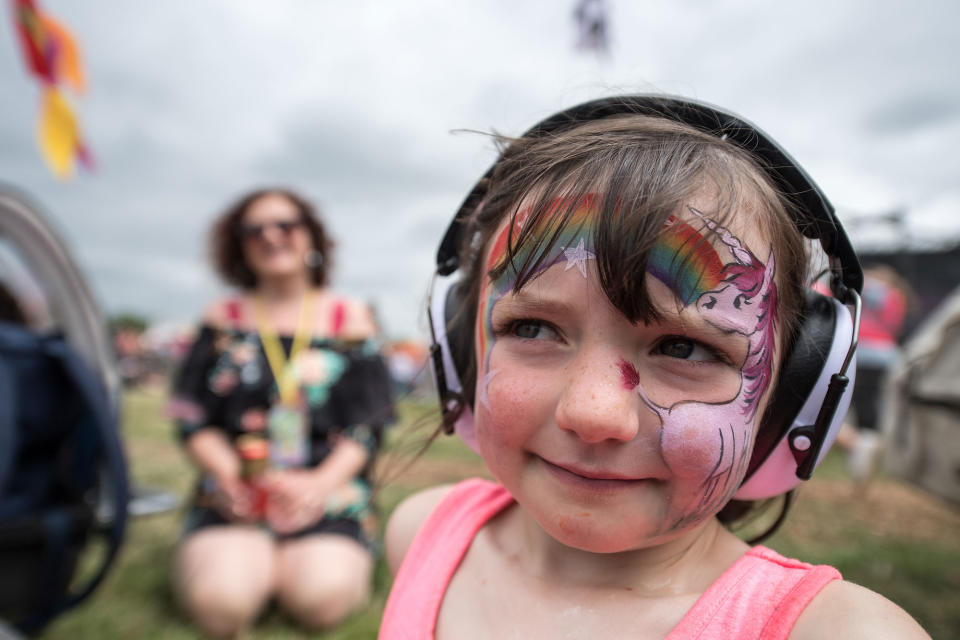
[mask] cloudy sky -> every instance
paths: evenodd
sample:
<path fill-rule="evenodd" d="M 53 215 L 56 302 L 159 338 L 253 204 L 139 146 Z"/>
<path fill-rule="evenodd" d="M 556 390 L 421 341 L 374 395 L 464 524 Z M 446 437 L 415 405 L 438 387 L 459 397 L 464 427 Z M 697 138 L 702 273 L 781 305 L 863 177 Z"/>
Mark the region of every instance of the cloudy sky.
<path fill-rule="evenodd" d="M 862 221 L 898 208 L 907 212 L 909 233 L 916 241 L 960 235 L 960 5 L 954 1 L 816 0 L 787 3 L 734 0 L 610 0 L 611 48 L 607 58 L 576 51 L 572 0 L 511 0 L 374 2 L 190 0 L 149 1 L 41 0 L 44 7 L 72 28 L 84 51 L 90 90 L 75 101 L 97 170 L 60 184 L 44 166 L 34 143 L 39 90 L 26 75 L 8 12 L 0 18 L 0 180 L 32 194 L 54 218 L 109 312 L 132 311 L 160 320 L 193 319 L 220 288 L 205 263 L 205 232 L 216 213 L 240 192 L 264 184 L 292 185 L 320 204 L 338 242 L 337 289 L 375 302 L 387 331 L 393 335 L 422 335 L 421 307 L 436 245 L 461 198 L 494 157 L 490 141 L 471 130 L 517 133 L 544 116 L 585 99 L 621 92 L 654 91 L 683 94 L 722 105 L 758 123 L 795 155 L 829 194 L 860 245 L 880 242 L 891 229 Z"/>

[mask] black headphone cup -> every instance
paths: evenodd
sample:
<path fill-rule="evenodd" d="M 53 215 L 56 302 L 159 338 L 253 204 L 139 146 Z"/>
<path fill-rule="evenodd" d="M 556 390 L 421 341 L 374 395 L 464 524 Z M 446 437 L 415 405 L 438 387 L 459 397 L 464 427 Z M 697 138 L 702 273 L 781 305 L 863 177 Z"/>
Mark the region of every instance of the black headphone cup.
<path fill-rule="evenodd" d="M 766 459 L 792 426 L 806 401 L 815 391 L 835 339 L 838 324 L 836 308 L 829 298 L 810 289 L 806 294 L 802 313 L 793 343 L 789 347 L 781 364 L 777 382 L 757 433 L 753 454 L 747 472 L 748 479 Z"/>
<path fill-rule="evenodd" d="M 467 375 L 470 367 L 472 343 L 472 323 L 466 314 L 466 293 L 461 282 L 456 282 L 448 288 L 444 305 L 444 315 L 443 320 L 445 324 L 446 338 L 454 368 L 463 387 L 461 392 L 468 400 L 472 399 L 473 391 L 469 383 L 471 378 Z"/>

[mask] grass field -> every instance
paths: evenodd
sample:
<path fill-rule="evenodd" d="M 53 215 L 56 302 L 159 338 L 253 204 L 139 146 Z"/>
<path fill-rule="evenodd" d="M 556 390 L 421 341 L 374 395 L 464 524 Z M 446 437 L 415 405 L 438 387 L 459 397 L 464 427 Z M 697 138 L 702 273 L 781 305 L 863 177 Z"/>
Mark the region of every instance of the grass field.
<path fill-rule="evenodd" d="M 960 512 L 918 490 L 888 478 L 875 480 L 866 496 L 855 498 L 839 455 L 829 457 L 815 479 L 806 484 L 784 528 L 766 544 L 781 552 L 810 562 L 832 564 L 841 570 L 846 578 L 884 594 L 910 612 L 936 638 L 960 638 Z M 179 512 L 133 519 L 121 557 L 100 589 L 82 606 L 56 620 L 40 637 L 102 640 L 138 638 L 189 639 L 201 637 L 174 605 L 167 576 L 172 552 L 179 530 Z M 193 473 L 171 436 L 171 427 L 162 416 L 163 394 L 153 391 L 132 391 L 126 396 L 124 432 L 134 482 L 186 495 L 193 481 Z M 403 455 L 396 444 L 388 447 L 387 474 L 395 476 L 376 498 L 384 518 L 404 496 L 420 488 L 485 473 L 479 458 L 451 437 L 435 442 L 413 467 L 398 475 Z M 376 569 L 374 601 L 325 639 L 374 639 L 391 580 L 382 560 Z M 318 637 L 295 628 L 276 613 L 269 613 L 248 639 L 292 639 Z M 403 422 L 415 421 L 419 407 L 408 402 L 402 408 Z"/>

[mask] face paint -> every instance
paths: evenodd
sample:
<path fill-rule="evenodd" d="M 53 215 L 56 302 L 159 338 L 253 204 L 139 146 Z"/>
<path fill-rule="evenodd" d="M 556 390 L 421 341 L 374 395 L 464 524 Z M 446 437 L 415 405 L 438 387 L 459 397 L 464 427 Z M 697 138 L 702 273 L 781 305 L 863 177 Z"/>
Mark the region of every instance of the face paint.
<path fill-rule="evenodd" d="M 647 272 L 665 284 L 685 307 L 689 305 L 705 293 L 718 287 L 722 282 L 724 265 L 713 246 L 693 227 L 671 216 L 668 220 L 657 243 L 650 252 L 647 265 Z"/>
<path fill-rule="evenodd" d="M 622 359 L 618 362 L 623 384 L 623 388 L 629 391 L 632 391 L 637 388 L 640 382 L 639 373 L 634 365 Z"/>
<path fill-rule="evenodd" d="M 540 261 L 531 275 L 536 275 L 563 261 L 568 262 L 564 270 L 576 267 L 583 277 L 587 278 L 587 261 L 595 258 L 592 248 L 593 219 L 597 201 L 596 197 L 591 194 L 580 199 L 570 213 L 569 221 L 559 235 L 551 255 Z M 480 301 L 476 339 L 482 358 L 482 369 L 478 372 L 482 379 L 479 395 L 480 402 L 489 410 L 489 404 L 487 391 L 490 381 L 498 372 L 490 370 L 490 354 L 494 345 L 492 318 L 493 309 L 497 301 L 513 290 L 519 275 L 512 264 L 507 264 L 497 279 L 483 278 L 480 291 Z M 485 273 L 489 273 L 500 267 L 509 259 L 508 248 L 511 227 L 507 224 L 494 239 L 485 267 Z M 549 203 L 547 210 L 531 233 L 536 235 L 544 230 L 551 221 L 553 214 L 570 205 L 570 199 L 558 198 Z M 518 235 L 530 218 L 531 208 L 518 212 L 513 222 L 513 236 Z M 534 249 L 526 245 L 514 254 L 514 264 L 524 264 L 531 256 Z"/>
<path fill-rule="evenodd" d="M 694 304 L 698 314 L 710 324 L 725 332 L 735 332 L 747 337 L 749 345 L 747 357 L 741 369 L 741 391 L 730 401 L 718 405 L 686 400 L 671 407 L 659 406 L 651 400 L 639 384 L 635 387 L 648 407 L 660 418 L 662 451 L 666 463 L 677 475 L 702 474 L 704 469 L 711 469 L 702 480 L 703 495 L 672 527 L 677 528 L 698 520 L 722 506 L 737 488 L 749 461 L 758 404 L 771 381 L 777 321 L 777 305 L 773 252 L 765 266 L 730 232 L 691 207 L 690 211 L 715 232 L 735 260 L 718 268 L 721 261 L 715 250 L 690 226 L 675 219 L 669 221 L 662 240 L 652 252 L 650 274 L 663 282 L 686 307 Z M 705 465 L 701 455 L 710 449 L 715 452 L 714 463 Z M 703 425 L 717 425 L 714 430 Z"/>
<path fill-rule="evenodd" d="M 738 486 L 749 461 L 759 403 L 770 382 L 776 331 L 776 294 L 773 257 L 764 265 L 731 233 L 691 208 L 688 216 L 670 218 L 649 255 L 647 270 L 658 304 L 668 304 L 671 296 L 679 302 L 687 318 L 695 317 L 694 326 L 710 325 L 724 335 L 736 334 L 737 356 L 728 358 L 721 374 L 709 374 L 711 380 L 722 378 L 723 385 L 709 389 L 689 383 L 689 396 L 667 401 L 663 398 L 676 397 L 684 374 L 659 380 L 646 379 L 647 369 L 630 362 L 637 354 L 626 353 L 613 363 L 621 381 L 613 380 L 615 393 L 638 394 L 629 398 L 650 426 L 639 442 L 623 441 L 637 452 L 656 450 L 656 460 L 642 469 L 667 468 L 676 488 L 660 506 L 659 515 L 651 515 L 651 526 L 664 533 L 699 524 L 725 504 Z M 590 260 L 596 260 L 591 241 L 595 225 L 595 202 L 582 201 L 547 256 L 532 256 L 534 241 L 515 253 L 514 264 L 508 264 L 508 238 L 520 232 L 520 221 L 540 227 L 526 230 L 537 238 L 555 231 L 548 226 L 550 211 L 538 218 L 529 218 L 529 209 L 519 213 L 511 229 L 505 225 L 494 238 L 485 265 L 486 272 L 502 271 L 496 279 L 482 278 L 476 332 L 478 365 L 477 407 L 487 409 L 483 416 L 504 433 L 510 433 L 508 401 L 517 420 L 525 417 L 527 397 L 500 387 L 517 374 L 506 367 L 491 370 L 491 354 L 495 344 L 492 319 L 495 304 L 512 291 L 519 276 L 516 271 L 526 264 L 536 264 L 532 277 L 564 261 L 563 272 L 576 268 L 584 278 L 597 278 L 588 269 Z M 529 408 L 530 424 L 551 428 L 550 407 L 560 406 L 548 390 Z M 544 366 L 536 372 L 561 389 L 565 373 Z M 500 453 L 508 456 L 519 448 L 516 443 L 491 436 L 491 446 L 503 445 Z M 637 335 L 661 337 L 655 322 L 652 329 L 639 328 Z M 565 207 L 569 202 L 560 199 L 550 203 L 550 209 Z M 698 359 L 706 346 L 696 345 Z M 724 395 L 718 397 L 714 389 L 722 388 Z M 664 334 L 679 333 L 671 326 Z M 705 226 L 712 234 L 697 231 Z M 659 419 L 659 430 L 650 412 Z M 643 358 L 657 354 L 644 351 Z"/>
<path fill-rule="evenodd" d="M 595 254 L 584 249 L 584 239 L 580 236 L 578 246 L 573 249 L 562 247 L 567 263 L 564 269 L 566 271 L 575 266 L 579 270 L 583 278 L 587 278 L 587 260 L 595 260 Z"/>

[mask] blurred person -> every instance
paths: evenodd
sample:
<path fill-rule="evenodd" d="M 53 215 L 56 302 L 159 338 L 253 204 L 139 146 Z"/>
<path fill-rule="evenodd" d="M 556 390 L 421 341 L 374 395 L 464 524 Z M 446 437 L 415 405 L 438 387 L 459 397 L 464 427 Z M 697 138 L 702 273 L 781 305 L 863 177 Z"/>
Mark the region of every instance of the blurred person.
<path fill-rule="evenodd" d="M 24 326 L 28 324 L 26 315 L 17 299 L 4 284 L 0 281 L 0 322 Z"/>
<path fill-rule="evenodd" d="M 858 489 L 863 490 L 869 481 L 882 448 L 879 415 L 884 384 L 891 366 L 900 355 L 899 342 L 909 307 L 912 289 L 898 272 L 888 265 L 879 264 L 864 268 L 864 278 L 855 385 L 852 398 L 853 410 L 838 438 L 838 444 L 848 452 L 848 465 Z"/>
<path fill-rule="evenodd" d="M 128 387 L 135 386 L 141 382 L 144 376 L 144 351 L 141 344 L 141 335 L 142 331 L 135 327 L 127 325 L 119 325 L 114 327 L 112 333 L 114 352 L 117 362 L 117 367 L 123 384 Z"/>
<path fill-rule="evenodd" d="M 373 565 L 369 474 L 384 423 L 392 414 L 389 374 L 373 341 L 376 327 L 367 306 L 334 294 L 328 287 L 333 244 L 310 204 L 289 190 L 267 189 L 247 194 L 225 212 L 215 224 L 210 236 L 214 269 L 240 292 L 208 306 L 197 339 L 175 378 L 170 412 L 177 420 L 180 438 L 201 476 L 175 557 L 174 578 L 178 599 L 196 623 L 211 635 L 232 636 L 250 626 L 271 598 L 301 625 L 313 629 L 330 628 L 368 600 Z"/>

